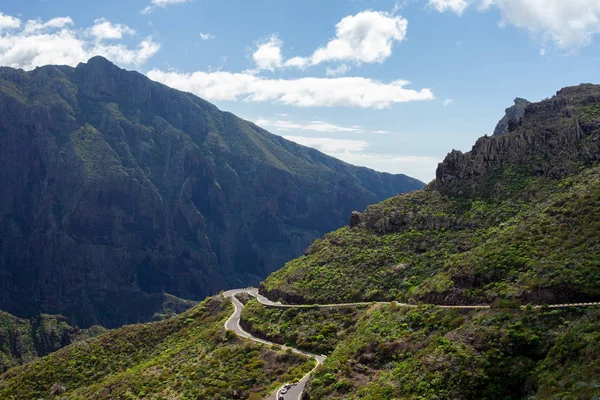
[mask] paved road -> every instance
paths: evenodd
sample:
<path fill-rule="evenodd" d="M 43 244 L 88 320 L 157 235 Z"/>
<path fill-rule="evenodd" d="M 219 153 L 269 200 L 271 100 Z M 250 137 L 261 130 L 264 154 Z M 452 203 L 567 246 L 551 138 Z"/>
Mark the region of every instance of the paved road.
<path fill-rule="evenodd" d="M 322 308 L 347 307 L 364 305 L 385 304 L 391 304 L 392 302 L 367 302 L 313 305 L 291 305 L 274 302 L 259 294 L 258 289 L 252 288 L 236 289 L 225 292 L 224 296 L 231 299 L 235 307 L 235 311 L 225 324 L 225 328 L 234 332 L 238 335 L 253 341 L 269 345 L 277 345 L 274 343 L 257 338 L 243 330 L 239 324 L 242 310 L 244 306 L 235 296 L 242 293 L 246 293 L 256 298 L 262 304 L 269 307 L 286 308 L 310 308 L 317 307 Z M 297 384 L 291 387 L 283 397 L 287 400 L 291 399 L 299 400 L 311 374 L 322 364 L 326 357 L 298 350 L 290 347 L 278 345 L 283 348 L 313 358 L 317 361 L 317 366 L 310 372 Z M 563 308 L 593 306 L 599 306 L 600 302 L 593 302 L 589 303 L 575 303 L 548 305 L 548 308 Z M 438 307 L 450 309 L 486 309 L 491 307 L 488 305 L 474 305 L 472 306 L 438 306 Z M 393 302 L 404 307 L 418 307 L 419 305 L 401 303 Z M 268 399 L 270 400 L 277 400 L 281 388 Z M 534 308 L 540 308 L 544 306 L 534 306 Z"/>
<path fill-rule="evenodd" d="M 268 345 L 276 345 L 284 349 L 289 349 L 294 352 L 317 360 L 317 366 L 311 371 L 299 382 L 291 387 L 284 396 L 285 400 L 291 399 L 295 400 L 299 400 L 311 374 L 322 364 L 326 357 L 318 355 L 270 342 L 253 336 L 241 328 L 240 323 L 241 312 L 244 307 L 242 303 L 235 297 L 237 294 L 246 293 L 258 297 L 258 289 L 238 289 L 228 291 L 223 294 L 225 298 L 231 298 L 235 308 L 234 312 L 231 316 L 225 323 L 225 328 L 244 338 Z M 269 400 L 278 400 L 277 397 L 281 388 L 276 393 L 269 397 Z M 259 299 L 264 305 L 263 301 L 267 301 L 266 305 L 269 305 L 269 301 L 261 295 Z"/>
<path fill-rule="evenodd" d="M 278 302 L 274 302 L 259 294 L 258 289 L 252 288 L 243 289 L 243 291 L 257 298 L 258 301 L 265 306 L 281 308 L 312 308 L 316 307 L 321 308 L 330 308 L 349 307 L 365 305 L 386 304 L 388 305 L 394 303 L 402 307 L 409 307 L 414 308 L 419 307 L 422 305 L 396 302 L 387 302 L 377 301 L 367 302 L 345 303 L 323 304 L 302 305 L 290 304 L 283 304 Z M 564 308 L 575 307 L 600 306 L 600 302 L 590 302 L 586 303 L 569 303 L 548 305 L 548 308 Z M 434 305 L 437 307 L 447 309 L 488 309 L 492 306 L 484 304 L 482 305 Z M 534 305 L 533 308 L 540 308 L 545 307 L 540 305 Z M 526 308 L 526 306 L 522 306 L 522 308 Z"/>

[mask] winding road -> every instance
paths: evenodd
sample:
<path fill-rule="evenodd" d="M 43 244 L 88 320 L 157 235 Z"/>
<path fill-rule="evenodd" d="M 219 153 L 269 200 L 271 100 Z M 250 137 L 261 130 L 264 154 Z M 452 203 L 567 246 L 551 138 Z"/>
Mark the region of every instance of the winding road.
<path fill-rule="evenodd" d="M 231 290 L 223 293 L 225 298 L 230 298 L 235 308 L 234 312 L 231 316 L 225 323 L 225 328 L 235 333 L 239 336 L 260 343 L 268 345 L 275 345 L 281 348 L 290 350 L 298 354 L 313 358 L 317 361 L 317 366 L 306 375 L 296 384 L 291 386 L 283 396 L 284 399 L 288 399 L 299 400 L 309 379 L 311 374 L 322 364 L 326 357 L 306 352 L 290 347 L 271 342 L 258 338 L 243 330 L 240 324 L 241 313 L 244 306 L 235 296 L 242 293 L 247 293 L 257 298 L 259 302 L 267 306 L 278 306 L 278 304 L 271 302 L 263 296 L 258 294 L 258 289 L 248 288 L 250 289 L 241 289 Z M 280 391 L 284 388 L 280 388 L 276 393 L 269 398 L 269 400 L 279 400 Z"/>
<path fill-rule="evenodd" d="M 409 304 L 394 302 L 365 302 L 315 305 L 295 305 L 283 304 L 279 302 L 274 302 L 259 294 L 258 289 L 254 288 L 247 288 L 245 289 L 234 289 L 223 293 L 224 298 L 230 298 L 235 308 L 234 312 L 231 316 L 225 323 L 225 328 L 235 333 L 239 336 L 253 341 L 271 346 L 274 345 L 284 349 L 288 349 L 298 354 L 313 358 L 317 361 L 317 366 L 306 375 L 297 383 L 291 386 L 286 393 L 282 395 L 285 400 L 300 400 L 305 387 L 312 373 L 322 364 L 327 357 L 306 352 L 290 347 L 271 342 L 258 338 L 243 330 L 240 325 L 241 312 L 244 306 L 235 296 L 239 294 L 245 293 L 254 297 L 262 304 L 268 307 L 285 308 L 331 308 L 348 307 L 364 305 L 387 304 L 395 303 L 399 306 L 408 307 L 419 307 L 420 305 Z M 553 309 L 560 308 L 578 307 L 600 306 L 600 302 L 590 302 L 588 303 L 569 303 L 550 305 L 546 306 Z M 437 307 L 451 309 L 490 309 L 491 305 L 453 306 L 436 305 Z M 282 387 L 276 393 L 269 397 L 269 400 L 279 400 Z M 540 308 L 545 307 L 537 305 L 532 308 Z"/>

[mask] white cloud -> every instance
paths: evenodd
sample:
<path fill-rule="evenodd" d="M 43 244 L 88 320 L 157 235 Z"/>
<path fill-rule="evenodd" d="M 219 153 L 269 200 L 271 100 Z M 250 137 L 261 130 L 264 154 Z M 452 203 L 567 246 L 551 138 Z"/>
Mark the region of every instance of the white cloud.
<path fill-rule="evenodd" d="M 273 70 L 277 68 L 286 67 L 304 68 L 328 62 L 381 63 L 391 55 L 394 43 L 405 39 L 407 30 L 407 20 L 391 13 L 376 11 L 364 11 L 344 18 L 336 25 L 336 36 L 324 46 L 315 50 L 311 56 L 305 57 L 296 56 L 284 61 L 281 49 L 283 43 L 276 35 L 272 35 L 267 41 L 260 43 L 253 54 L 253 58 L 259 70 Z M 350 69 L 347 65 L 343 64 L 334 69 L 328 68 L 328 75 L 342 75 Z"/>
<path fill-rule="evenodd" d="M 57 17 L 45 22 L 39 19 L 35 20 L 30 20 L 25 23 L 24 33 L 28 33 L 28 34 L 41 32 L 50 30 L 63 28 L 74 24 L 73 20 L 69 17 Z"/>
<path fill-rule="evenodd" d="M 364 132 L 363 128 L 359 126 L 343 126 L 321 121 L 310 121 L 306 123 L 300 123 L 287 120 L 272 120 L 261 118 L 253 122 L 262 127 L 266 127 L 280 131 L 301 130 L 319 132 L 330 132 L 334 133 L 343 132 L 357 133 Z"/>
<path fill-rule="evenodd" d="M 126 25 L 118 24 L 114 24 L 107 20 L 103 18 L 94 21 L 95 25 L 88 29 L 88 33 L 93 36 L 98 40 L 113 39 L 122 39 L 123 35 L 135 35 L 135 31 Z"/>
<path fill-rule="evenodd" d="M 425 182 L 430 182 L 435 176 L 435 171 L 440 160 L 434 157 L 424 156 L 410 156 L 370 153 L 365 151 L 369 146 L 368 142 L 356 140 L 324 138 L 319 138 L 296 136 L 283 136 L 287 139 L 308 147 L 312 147 L 329 155 L 347 162 L 354 165 L 368 167 L 380 171 L 392 173 L 403 173 L 421 180 Z"/>
<path fill-rule="evenodd" d="M 0 12 L 0 32 L 5 29 L 19 28 L 21 24 L 21 21 L 17 18 L 3 14 L 4 13 Z"/>
<path fill-rule="evenodd" d="M 389 13 L 369 10 L 360 12 L 355 15 L 343 18 L 336 26 L 336 37 L 330 41 L 324 46 L 318 49 L 309 57 L 295 57 L 285 62 L 284 66 L 293 67 L 303 67 L 311 65 L 316 65 L 327 62 L 343 61 L 361 63 L 383 63 L 391 54 L 394 43 L 404 40 L 406 36 L 408 21 L 400 16 Z"/>
<path fill-rule="evenodd" d="M 347 65 L 346 64 L 342 64 L 335 68 L 333 68 L 327 67 L 326 71 L 326 75 L 329 76 L 337 76 L 346 74 L 351 68 Z"/>
<path fill-rule="evenodd" d="M 428 3 L 429 6 L 435 8 L 439 12 L 443 12 L 450 11 L 455 13 L 461 16 L 468 7 L 469 3 L 465 0 L 429 0 Z"/>
<path fill-rule="evenodd" d="M 374 130 L 376 131 L 371 131 L 371 133 L 378 134 L 388 134 L 392 132 L 385 130 Z"/>
<path fill-rule="evenodd" d="M 268 40 L 257 44 L 257 48 L 252 56 L 259 70 L 268 70 L 272 71 L 276 68 L 281 67 L 283 58 L 281 52 L 282 41 L 275 35 L 271 35 Z"/>
<path fill-rule="evenodd" d="M 454 99 L 448 98 L 450 99 L 446 99 L 443 101 L 443 105 L 446 106 L 453 104 L 455 101 Z"/>
<path fill-rule="evenodd" d="M 124 26 L 114 25 L 105 20 L 98 20 L 94 26 L 88 29 L 77 29 L 71 26 L 74 22 L 68 17 L 50 19 L 47 23 L 40 20 L 27 21 L 22 29 L 13 29 L 0 34 L 0 65 L 29 70 L 42 65 L 52 64 L 69 65 L 74 66 L 96 55 L 100 55 L 110 59 L 115 63 L 125 66 L 138 66 L 144 63 L 160 49 L 160 45 L 155 42 L 152 37 L 148 37 L 139 42 L 135 48 L 131 48 L 121 43 L 105 43 L 103 39 L 116 38 L 115 31 L 101 29 L 91 38 L 93 28 L 106 22 L 108 27 L 120 27 L 122 33 L 132 33 Z"/>
<path fill-rule="evenodd" d="M 589 45 L 594 35 L 600 33 L 600 1 L 594 0 L 484 0 L 481 6 L 485 9 L 495 7 L 499 9 L 502 15 L 504 24 L 510 24 L 527 31 L 545 43 L 552 43 L 562 50 L 571 50 Z"/>
<path fill-rule="evenodd" d="M 348 126 L 344 126 L 322 121 L 318 121 L 298 122 L 287 120 L 278 119 L 272 120 L 264 118 L 259 118 L 254 121 L 257 125 L 280 132 L 295 131 L 309 131 L 325 133 L 361 133 L 384 134 L 390 133 L 389 131 L 381 130 L 370 131 L 358 125 Z M 275 114 L 278 116 L 283 117 L 287 117 L 287 114 Z"/>
<path fill-rule="evenodd" d="M 301 107 L 355 107 L 380 109 L 389 107 L 393 104 L 414 101 L 431 100 L 435 98 L 431 90 L 427 88 L 416 90 L 405 88 L 410 82 L 401 80 L 385 83 L 361 77 L 323 78 L 280 79 L 270 79 L 247 73 L 233 73 L 221 71 L 211 72 L 200 71 L 192 73 L 167 72 L 159 70 L 151 70 L 147 75 L 152 79 L 177 89 L 190 92 L 210 100 L 243 100 L 249 102 L 274 102 Z"/>
<path fill-rule="evenodd" d="M 600 33 L 600 0 L 428 0 L 428 4 L 440 12 L 451 11 L 461 15 L 470 4 L 477 4 L 481 11 L 497 9 L 502 17 L 501 26 L 512 25 L 527 32 L 542 43 L 542 47 L 549 42 L 562 51 L 572 51 L 590 44 L 594 36 Z"/>
<path fill-rule="evenodd" d="M 164 8 L 170 5 L 177 4 L 182 4 L 190 1 L 192 0 L 152 0 L 150 5 L 149 5 L 140 11 L 141 14 L 149 14 L 157 8 Z"/>
<path fill-rule="evenodd" d="M 208 40 L 214 39 L 216 36 L 212 34 L 208 33 L 200 33 L 200 38 L 205 41 Z"/>

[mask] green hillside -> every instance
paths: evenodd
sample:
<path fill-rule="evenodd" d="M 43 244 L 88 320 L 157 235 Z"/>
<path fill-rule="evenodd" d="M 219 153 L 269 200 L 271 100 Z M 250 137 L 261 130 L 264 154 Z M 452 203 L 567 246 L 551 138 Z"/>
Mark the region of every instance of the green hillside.
<path fill-rule="evenodd" d="M 597 309 L 583 310 L 550 311 L 492 310 L 467 312 L 456 310 L 444 310 L 430 306 L 413 309 L 390 306 L 377 306 L 359 320 L 355 333 L 344 340 L 315 374 L 306 391 L 310 399 L 330 399 L 401 400 L 418 399 L 437 400 L 476 399 L 497 400 L 520 399 L 555 399 L 570 400 L 599 398 L 598 378 L 600 373 L 600 313 Z"/>
<path fill-rule="evenodd" d="M 529 106 L 523 119 L 507 135 L 481 138 L 469 153 L 452 152 L 438 168 L 438 178 L 424 190 L 397 196 L 370 207 L 350 226 L 329 234 L 313 243 L 303 256 L 290 262 L 282 269 L 272 274 L 261 286 L 262 291 L 274 299 L 280 298 L 293 303 L 324 303 L 369 300 L 392 300 L 441 304 L 488 304 L 497 300 L 514 299 L 526 303 L 540 304 L 600 299 L 600 169 L 598 165 L 600 132 L 600 114 L 595 111 L 600 103 L 600 86 L 587 85 L 561 90 L 555 97 Z"/>
<path fill-rule="evenodd" d="M 68 321 L 64 316 L 47 315 L 43 314 L 28 320 L 19 318 L 4 312 L 0 312 L 0 373 L 4 372 L 10 368 L 30 361 L 58 350 L 74 342 L 98 335 L 107 330 L 97 325 L 85 330 L 69 325 Z"/>
<path fill-rule="evenodd" d="M 304 391 L 305 400 L 367 399 L 372 400 L 568 400 L 600 398 L 600 310 L 596 307 L 547 308 L 546 304 L 600 301 L 600 111 L 600 86 L 584 85 L 561 90 L 550 99 L 528 105 L 522 119 L 508 123 L 509 133 L 480 139 L 469 153 L 451 152 L 437 170 L 437 179 L 424 190 L 394 197 L 352 215 L 350 225 L 316 240 L 304 254 L 267 278 L 261 285 L 262 294 L 274 301 L 303 304 L 390 300 L 412 303 L 412 308 L 396 303 L 337 307 L 269 308 L 246 295 L 238 296 L 245 305 L 239 324 L 258 338 L 329 356 L 312 376 Z M 215 296 L 175 318 L 150 324 L 132 325 L 69 346 L 40 360 L 12 369 L 0 377 L 0 398 L 17 399 L 94 398 L 210 399 L 233 398 L 262 398 L 282 383 L 294 381 L 311 369 L 314 363 L 274 347 L 258 345 L 225 332 L 223 324 L 233 311 L 231 303 Z M 491 308 L 443 308 L 439 305 L 478 305 Z"/>
<path fill-rule="evenodd" d="M 233 310 L 230 302 L 214 296 L 177 317 L 162 321 L 128 326 L 111 331 L 96 338 L 79 342 L 32 363 L 11 369 L 0 377 L 0 398 L 17 400 L 28 399 L 136 399 L 140 398 L 163 399 L 210 399 L 261 398 L 285 382 L 297 379 L 314 367 L 313 361 L 289 352 L 282 351 L 241 339 L 225 330 L 224 323 Z"/>

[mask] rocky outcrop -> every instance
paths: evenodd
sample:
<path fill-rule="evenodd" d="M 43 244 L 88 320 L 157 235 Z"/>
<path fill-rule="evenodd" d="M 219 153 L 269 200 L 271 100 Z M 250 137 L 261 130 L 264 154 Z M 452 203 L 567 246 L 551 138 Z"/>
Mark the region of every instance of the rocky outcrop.
<path fill-rule="evenodd" d="M 514 105 L 510 107 L 505 110 L 505 116 L 500 120 L 495 128 L 493 135 L 498 136 L 508 133 L 510 131 L 510 127 L 517 125 L 520 119 L 524 116 L 526 107 L 532 103 L 527 100 L 520 98 L 516 98 L 514 101 Z"/>
<path fill-rule="evenodd" d="M 435 180 L 431 187 L 439 189 L 444 194 L 472 197 L 505 197 L 514 195 L 514 190 L 518 191 L 523 179 L 542 176 L 550 178 L 560 178 L 576 171 L 580 167 L 598 160 L 600 153 L 600 128 L 597 121 L 600 110 L 597 106 L 600 96 L 600 85 L 581 85 L 562 89 L 552 98 L 527 106 L 523 117 L 511 132 L 504 135 L 480 138 L 468 154 L 453 150 L 438 167 Z"/>
<path fill-rule="evenodd" d="M 42 312 L 66 315 L 73 323 L 84 327 L 99 324 L 109 327 L 149 320 L 163 308 L 165 293 L 189 299 L 200 299 L 219 290 L 254 284 L 293 257 L 300 255 L 313 239 L 346 223 L 350 212 L 401 192 L 422 188 L 423 183 L 403 175 L 392 175 L 355 167 L 272 134 L 190 94 L 172 90 L 137 73 L 122 70 L 98 56 L 75 68 L 48 66 L 29 72 L 0 67 L 0 308 L 18 316 L 31 317 Z"/>
<path fill-rule="evenodd" d="M 353 211 L 351 214 L 350 219 L 350 227 L 354 227 L 358 226 L 361 222 L 361 213 L 357 211 Z"/>

